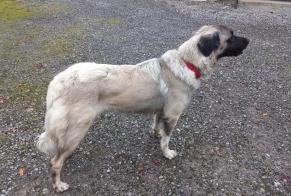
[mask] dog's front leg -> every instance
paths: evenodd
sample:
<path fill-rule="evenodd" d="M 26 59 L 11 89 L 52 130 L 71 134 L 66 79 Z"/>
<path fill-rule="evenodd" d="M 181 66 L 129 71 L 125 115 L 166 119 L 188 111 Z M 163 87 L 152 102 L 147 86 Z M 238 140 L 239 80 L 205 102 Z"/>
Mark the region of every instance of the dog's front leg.
<path fill-rule="evenodd" d="M 163 123 L 163 129 L 160 130 L 160 134 L 161 138 L 160 142 L 160 146 L 164 156 L 169 159 L 173 159 L 177 154 L 178 153 L 174 150 L 170 150 L 169 147 L 169 143 L 172 132 L 172 131 L 176 125 L 178 120 L 178 117 L 171 117 L 163 116 L 161 119 L 161 123 Z"/>
<path fill-rule="evenodd" d="M 160 121 L 158 124 L 159 129 L 161 138 L 160 142 L 160 146 L 163 153 L 165 157 L 169 159 L 173 159 L 177 154 L 177 152 L 169 149 L 169 144 L 170 138 L 179 118 L 187 104 L 189 103 L 190 97 L 188 93 L 177 93 L 176 91 L 175 96 L 169 95 L 168 99 L 163 109 L 163 111 L 161 115 Z"/>

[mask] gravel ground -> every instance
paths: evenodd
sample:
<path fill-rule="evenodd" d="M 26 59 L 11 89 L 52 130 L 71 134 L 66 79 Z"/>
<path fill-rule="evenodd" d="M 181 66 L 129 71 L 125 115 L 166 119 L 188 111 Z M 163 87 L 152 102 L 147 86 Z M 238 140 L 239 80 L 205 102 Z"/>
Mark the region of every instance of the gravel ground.
<path fill-rule="evenodd" d="M 191 32 L 206 24 L 223 24 L 231 27 L 239 34 L 247 37 L 252 41 L 244 54 L 237 58 L 226 58 L 221 61 L 215 74 L 194 93 L 191 103 L 182 116 L 169 145 L 180 153 L 174 160 L 166 160 L 159 149 L 158 140 L 149 134 L 151 117 L 146 115 L 108 113 L 98 118 L 86 138 L 65 165 L 62 179 L 71 185 L 71 189 L 61 195 L 229 195 L 290 195 L 291 189 L 291 101 L 291 47 L 291 8 L 241 6 L 235 10 L 228 6 L 212 3 L 200 3 L 191 1 L 133 0 L 71 0 L 51 1 L 27 0 L 22 3 L 11 1 L 9 6 L 18 10 L 0 15 L 0 104 L 0 195 L 54 195 L 48 173 L 48 158 L 36 151 L 34 141 L 37 135 L 42 132 L 45 107 L 44 99 L 47 85 L 54 75 L 73 63 L 83 61 L 118 64 L 129 63 L 137 63 L 147 59 L 160 56 L 167 50 L 176 47 L 191 36 Z M 6 5 L 1 1 L 0 8 Z"/>

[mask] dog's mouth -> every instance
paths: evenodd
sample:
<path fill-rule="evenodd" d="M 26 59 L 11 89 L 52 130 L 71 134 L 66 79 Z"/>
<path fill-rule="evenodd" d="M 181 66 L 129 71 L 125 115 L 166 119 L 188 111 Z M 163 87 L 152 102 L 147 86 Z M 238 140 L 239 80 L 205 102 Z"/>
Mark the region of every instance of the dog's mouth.
<path fill-rule="evenodd" d="M 231 43 L 229 43 L 227 47 L 223 53 L 218 56 L 218 59 L 223 57 L 230 56 L 236 56 L 234 57 L 241 55 L 243 52 L 247 47 L 249 43 L 249 40 L 245 38 L 240 37 L 236 37 L 234 38 L 233 38 Z"/>
<path fill-rule="evenodd" d="M 226 51 L 219 55 L 218 58 L 219 59 L 223 57 L 231 56 L 235 56 L 236 57 L 242 54 L 243 52 L 243 50 L 233 50 L 229 51 Z"/>
<path fill-rule="evenodd" d="M 234 51 L 232 55 L 234 56 L 238 56 L 242 54 L 243 52 L 243 50 L 239 51 Z"/>

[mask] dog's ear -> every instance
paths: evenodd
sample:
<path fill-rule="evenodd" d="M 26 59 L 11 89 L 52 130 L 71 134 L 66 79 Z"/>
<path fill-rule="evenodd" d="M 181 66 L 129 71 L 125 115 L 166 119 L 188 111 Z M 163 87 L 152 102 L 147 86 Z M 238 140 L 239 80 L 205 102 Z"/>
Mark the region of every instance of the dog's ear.
<path fill-rule="evenodd" d="M 197 46 L 199 50 L 204 56 L 208 57 L 214 50 L 218 49 L 219 45 L 220 45 L 220 41 L 219 34 L 220 33 L 216 32 L 212 35 L 206 36 L 202 36 L 199 41 Z"/>

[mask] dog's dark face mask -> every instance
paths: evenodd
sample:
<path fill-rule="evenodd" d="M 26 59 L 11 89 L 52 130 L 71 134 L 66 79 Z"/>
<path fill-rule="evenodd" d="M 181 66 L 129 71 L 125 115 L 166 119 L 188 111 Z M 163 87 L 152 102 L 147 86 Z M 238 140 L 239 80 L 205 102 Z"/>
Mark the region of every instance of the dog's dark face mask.
<path fill-rule="evenodd" d="M 249 40 L 247 38 L 236 36 L 234 35 L 232 30 L 224 26 L 220 25 L 221 26 L 216 26 L 217 30 L 218 31 L 214 33 L 209 35 L 205 35 L 200 38 L 198 43 L 197 46 L 201 54 L 202 54 L 206 57 L 210 56 L 213 52 L 217 57 L 217 59 L 228 56 L 236 56 L 240 55 L 247 46 L 249 44 Z"/>
<path fill-rule="evenodd" d="M 212 35 L 204 36 L 201 37 L 197 45 L 197 46 L 199 50 L 203 55 L 207 57 L 213 52 L 219 48 L 220 42 L 219 33 L 217 32 Z"/>
<path fill-rule="evenodd" d="M 223 57 L 230 56 L 237 56 L 241 54 L 242 54 L 243 50 L 248 46 L 249 42 L 250 41 L 246 38 L 233 35 L 228 39 L 226 41 L 226 47 L 222 53 L 218 56 L 218 59 Z"/>

